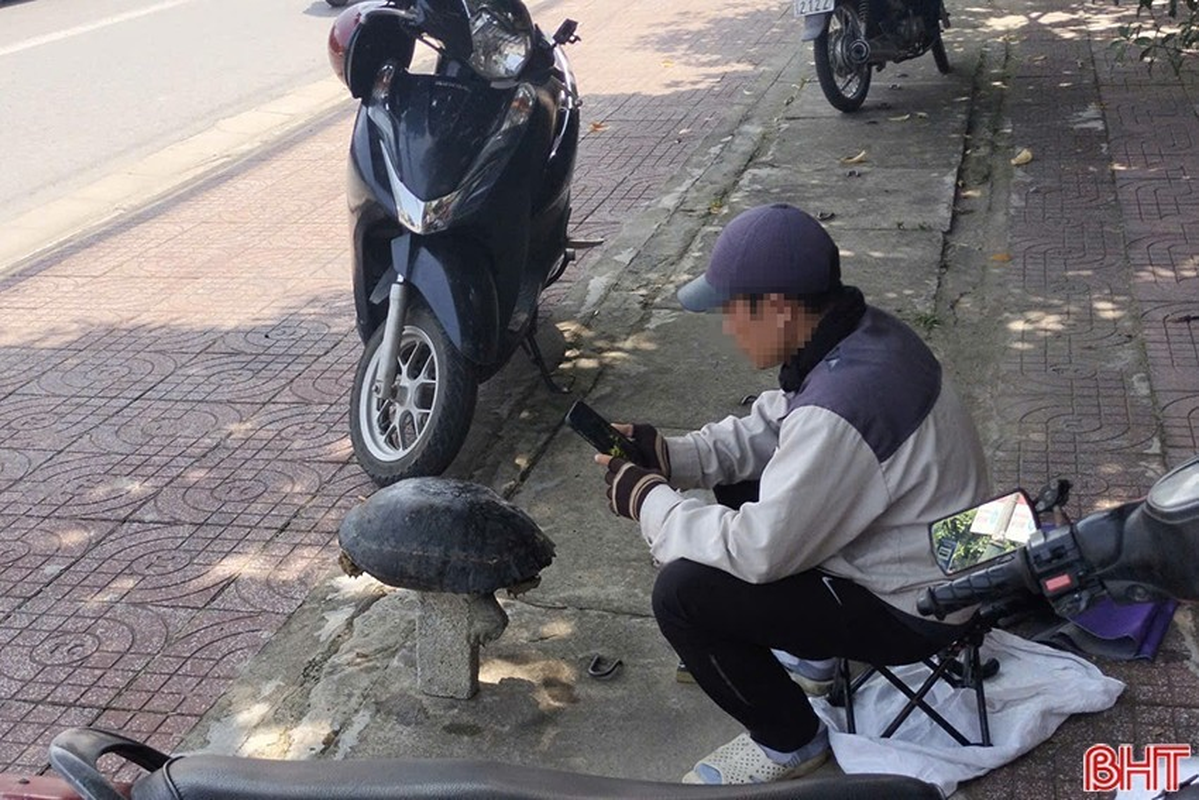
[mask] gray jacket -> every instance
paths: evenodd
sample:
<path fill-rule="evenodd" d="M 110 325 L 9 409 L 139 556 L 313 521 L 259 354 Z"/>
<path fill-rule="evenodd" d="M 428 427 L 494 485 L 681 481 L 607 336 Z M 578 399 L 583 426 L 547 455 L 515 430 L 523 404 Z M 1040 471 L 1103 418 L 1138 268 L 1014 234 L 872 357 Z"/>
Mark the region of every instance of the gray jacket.
<path fill-rule="evenodd" d="M 859 325 L 810 372 L 797 392 L 769 391 L 759 396 L 747 417 L 730 417 L 683 436 L 667 438 L 671 465 L 671 486 L 658 486 L 649 493 L 640 513 L 641 530 L 654 556 L 661 562 L 684 558 L 721 569 L 751 583 L 765 583 L 814 568 L 857 582 L 897 608 L 912 614 L 922 589 L 944 577 L 932 559 L 927 524 L 985 500 L 989 492 L 985 460 L 973 422 L 929 349 L 909 327 L 879 309 L 869 308 Z M 707 488 L 747 480 L 760 480 L 760 499 L 737 510 L 682 496 L 677 489 Z"/>

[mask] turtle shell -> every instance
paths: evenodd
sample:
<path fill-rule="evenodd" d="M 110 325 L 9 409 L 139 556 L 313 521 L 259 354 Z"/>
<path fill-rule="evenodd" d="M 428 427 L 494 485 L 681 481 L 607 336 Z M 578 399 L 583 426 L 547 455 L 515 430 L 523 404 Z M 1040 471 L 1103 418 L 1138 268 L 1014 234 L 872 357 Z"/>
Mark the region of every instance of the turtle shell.
<path fill-rule="evenodd" d="M 340 547 L 358 568 L 385 584 L 414 590 L 459 593 L 488 593 L 531 580 L 553 560 L 554 544 L 525 512 L 486 487 L 471 482 L 435 477 L 421 477 L 404 480 L 382 489 L 348 513 L 339 530 Z"/>

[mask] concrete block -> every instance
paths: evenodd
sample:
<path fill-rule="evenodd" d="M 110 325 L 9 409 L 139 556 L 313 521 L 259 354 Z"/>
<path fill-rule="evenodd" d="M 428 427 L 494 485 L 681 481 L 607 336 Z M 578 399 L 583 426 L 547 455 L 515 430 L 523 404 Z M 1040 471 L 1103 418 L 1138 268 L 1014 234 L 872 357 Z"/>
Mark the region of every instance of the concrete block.
<path fill-rule="evenodd" d="M 417 625 L 417 667 L 419 688 L 424 693 L 440 697 L 468 699 L 478 691 L 479 647 L 500 637 L 507 625 L 507 616 L 492 594 L 470 595 L 424 592 L 420 596 L 420 613 Z"/>

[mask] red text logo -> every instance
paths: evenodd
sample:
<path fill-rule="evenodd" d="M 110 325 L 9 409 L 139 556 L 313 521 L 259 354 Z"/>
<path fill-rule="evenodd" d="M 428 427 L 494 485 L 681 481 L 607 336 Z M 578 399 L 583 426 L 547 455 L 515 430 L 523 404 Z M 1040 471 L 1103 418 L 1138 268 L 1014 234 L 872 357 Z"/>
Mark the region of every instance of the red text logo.
<path fill-rule="evenodd" d="M 1177 791 L 1179 787 L 1179 762 L 1191 755 L 1191 746 L 1184 744 L 1150 744 L 1145 747 L 1141 759 L 1135 756 L 1131 745 L 1122 744 L 1115 748 L 1105 744 L 1097 744 L 1088 748 L 1084 755 L 1083 792 L 1129 791 L 1135 788 L 1151 791 Z"/>

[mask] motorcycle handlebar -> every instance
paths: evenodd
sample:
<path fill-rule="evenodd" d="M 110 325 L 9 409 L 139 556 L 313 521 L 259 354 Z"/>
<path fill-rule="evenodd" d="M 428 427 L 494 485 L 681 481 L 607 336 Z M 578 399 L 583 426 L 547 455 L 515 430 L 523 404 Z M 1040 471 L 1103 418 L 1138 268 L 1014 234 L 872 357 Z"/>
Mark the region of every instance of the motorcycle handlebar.
<path fill-rule="evenodd" d="M 1011 557 L 978 571 L 967 574 L 948 582 L 928 588 L 918 600 L 917 609 L 923 616 L 934 616 L 941 620 L 949 613 L 988 601 L 1006 598 L 1023 590 L 1027 592 L 1031 584 L 1029 568 L 1025 562 L 1024 550 L 1015 552 Z"/>

